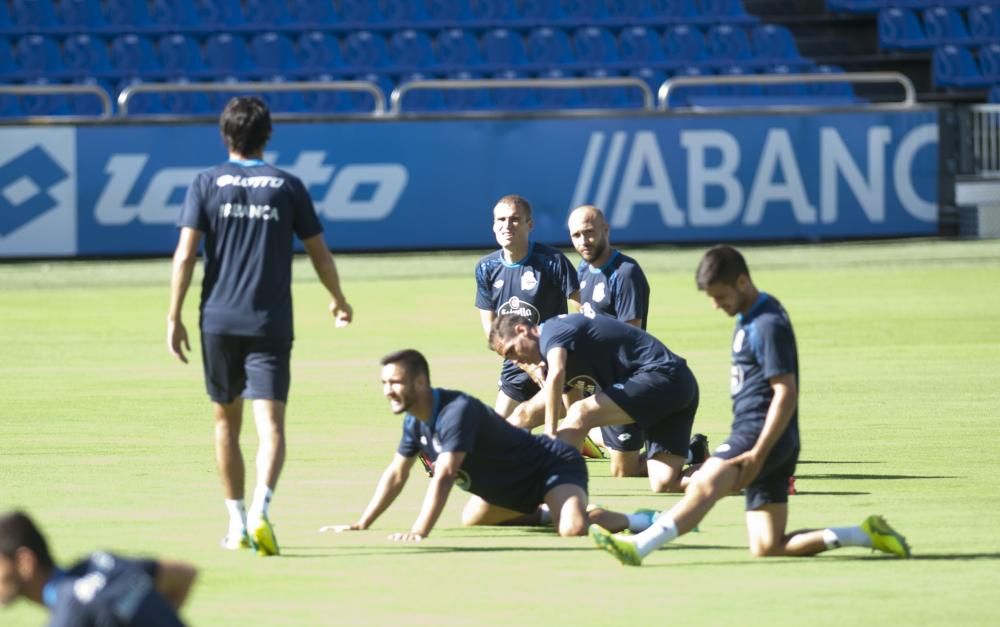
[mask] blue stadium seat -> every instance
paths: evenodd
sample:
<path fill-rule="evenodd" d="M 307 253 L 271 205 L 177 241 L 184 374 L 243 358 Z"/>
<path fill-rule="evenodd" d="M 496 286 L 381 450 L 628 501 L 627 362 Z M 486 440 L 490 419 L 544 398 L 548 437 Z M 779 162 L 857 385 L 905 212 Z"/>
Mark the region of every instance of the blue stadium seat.
<path fill-rule="evenodd" d="M 376 69 L 386 67 L 389 62 L 388 48 L 385 41 L 381 35 L 367 31 L 355 31 L 346 37 L 343 43 L 344 58 L 347 65 L 362 69 Z"/>
<path fill-rule="evenodd" d="M 383 0 L 380 4 L 382 12 L 387 22 L 394 24 L 398 28 L 405 28 L 412 27 L 429 20 L 429 18 L 422 4 L 413 0 Z"/>
<path fill-rule="evenodd" d="M 259 75 L 282 75 L 296 69 L 298 63 L 292 43 L 284 34 L 266 32 L 255 35 L 251 40 L 250 47 L 254 72 Z"/>
<path fill-rule="evenodd" d="M 63 44 L 63 60 L 68 71 L 77 77 L 84 77 L 107 73 L 110 68 L 107 43 L 100 37 L 87 34 L 79 34 L 68 37 Z"/>
<path fill-rule="evenodd" d="M 560 110 L 578 108 L 582 105 L 582 91 L 577 88 L 536 88 L 535 93 L 535 98 L 538 108 L 546 110 Z M 559 79 L 574 78 L 573 73 L 568 73 L 560 69 L 551 69 L 539 74 L 537 78 Z"/>
<path fill-rule="evenodd" d="M 640 67 L 629 70 L 629 75 L 640 79 L 646 82 L 653 94 L 654 98 L 656 98 L 659 88 L 667 78 L 667 73 L 663 69 L 644 67 Z"/>
<path fill-rule="evenodd" d="M 518 14 L 523 18 L 532 22 L 549 22 L 562 20 L 565 16 L 561 9 L 559 0 L 520 0 L 518 3 Z"/>
<path fill-rule="evenodd" d="M 994 86 L 989 90 L 988 95 L 988 103 L 1000 103 L 1000 86 Z"/>
<path fill-rule="evenodd" d="M 241 27 L 245 22 L 242 6 L 238 0 L 194 0 L 195 9 L 202 29 L 214 32 L 224 30 Z"/>
<path fill-rule="evenodd" d="M 152 24 L 163 30 L 173 31 L 178 30 L 182 31 L 191 29 L 200 25 L 200 19 L 192 0 L 156 0 L 152 5 L 150 13 L 150 20 Z"/>
<path fill-rule="evenodd" d="M 827 0 L 826 4 L 828 9 L 833 12 L 862 13 L 877 13 L 886 6 L 890 6 L 891 0 Z"/>
<path fill-rule="evenodd" d="M 805 82 L 798 83 L 780 84 L 772 84 L 764 86 L 764 95 L 775 97 L 788 97 L 801 98 L 809 95 L 809 85 Z M 784 65 L 771 66 L 767 70 L 767 74 L 778 75 L 786 75 L 799 73 L 799 69 Z"/>
<path fill-rule="evenodd" d="M 326 115 L 353 110 L 348 94 L 337 91 L 305 90 L 302 95 L 306 112 L 317 114 Z M 342 76 L 325 73 L 309 77 L 310 82 L 317 84 L 346 80 Z"/>
<path fill-rule="evenodd" d="M 514 20 L 518 18 L 514 0 L 472 0 L 469 4 L 473 19 L 486 22 L 498 22 Z"/>
<path fill-rule="evenodd" d="M 982 46 L 978 50 L 979 67 L 984 78 L 987 82 L 994 84 L 1000 84 L 1000 43 L 993 43 Z"/>
<path fill-rule="evenodd" d="M 439 59 L 443 65 L 459 67 L 471 67 L 481 65 L 483 60 L 478 41 L 471 32 L 461 29 L 450 29 L 439 34 L 436 42 Z"/>
<path fill-rule="evenodd" d="M 491 108 L 495 110 L 508 111 L 528 110 L 537 107 L 534 92 L 530 88 L 516 88 L 490 89 L 490 96 Z M 526 78 L 526 76 L 513 70 L 504 70 L 493 75 L 494 79 L 511 80 Z"/>
<path fill-rule="evenodd" d="M 64 70 L 59 47 L 53 39 L 47 36 L 39 35 L 31 35 L 20 38 L 14 48 L 14 57 L 20 70 L 30 76 L 43 76 L 56 74 Z"/>
<path fill-rule="evenodd" d="M 808 63 L 798 52 L 793 35 L 785 26 L 767 24 L 754 27 L 752 33 L 752 39 L 756 58 L 765 64 L 781 64 L 796 65 Z"/>
<path fill-rule="evenodd" d="M 595 87 L 581 89 L 581 106 L 586 108 L 603 109 L 615 109 L 632 107 L 641 108 L 642 99 L 637 89 L 627 89 L 623 87 Z M 601 68 L 597 68 L 586 73 L 582 78 L 610 78 L 619 76 L 618 73 Z M 630 92 L 636 93 L 630 98 Z"/>
<path fill-rule="evenodd" d="M 128 101 L 127 106 L 128 115 L 148 115 L 163 114 L 163 108 L 162 95 L 157 92 L 143 92 L 131 96 Z M 117 96 L 128 87 L 145 83 L 140 78 L 132 77 L 120 82 L 112 93 L 112 97 L 117 104 Z"/>
<path fill-rule="evenodd" d="M 707 86 L 683 86 L 675 87 L 671 92 L 667 108 L 698 106 L 700 100 L 706 100 L 717 103 L 720 94 L 717 86 L 705 85 Z M 710 76 L 714 74 L 711 69 L 690 66 L 680 70 L 671 78 L 685 77 Z"/>
<path fill-rule="evenodd" d="M 208 38 L 205 45 L 204 56 L 207 69 L 216 76 L 233 76 L 244 72 L 249 69 L 251 54 L 243 37 L 229 33 L 219 33 Z"/>
<path fill-rule="evenodd" d="M 126 33 L 131 33 L 138 29 L 148 28 L 151 23 L 147 2 L 143 0 L 107 0 L 105 7 L 105 16 L 107 24 L 116 31 Z"/>
<path fill-rule="evenodd" d="M 319 31 L 304 32 L 297 41 L 296 47 L 298 51 L 299 66 L 304 70 L 312 73 L 325 74 L 343 65 L 343 60 L 339 41 L 331 34 Z"/>
<path fill-rule="evenodd" d="M 159 56 L 163 70 L 170 75 L 183 76 L 204 71 L 204 61 L 199 43 L 191 37 L 183 34 L 175 34 L 162 37 L 158 43 Z"/>
<path fill-rule="evenodd" d="M 666 30 L 663 40 L 663 47 L 666 59 L 673 66 L 684 66 L 697 65 L 705 62 L 708 58 L 708 51 L 704 37 L 700 29 L 689 25 L 677 25 Z"/>
<path fill-rule="evenodd" d="M 369 28 L 374 25 L 385 21 L 385 17 L 379 9 L 378 3 L 367 0 L 341 0 L 340 5 L 340 17 L 345 25 L 352 26 L 359 28 Z"/>
<path fill-rule="evenodd" d="M 292 18 L 288 11 L 284 0 L 245 0 L 244 16 L 248 25 L 254 29 L 272 29 L 283 26 L 292 22 Z"/>
<path fill-rule="evenodd" d="M 906 9 L 890 8 L 881 11 L 878 15 L 879 44 L 884 49 L 901 49 L 906 50 L 925 49 L 931 46 L 924 32 L 923 27 L 915 13 Z"/>
<path fill-rule="evenodd" d="M 380 73 L 368 72 L 353 77 L 353 80 L 362 81 L 373 83 L 379 88 L 383 95 L 388 106 L 390 96 L 395 84 L 392 78 L 385 74 Z M 374 106 L 373 96 L 363 93 L 354 92 L 349 94 L 350 110 L 357 112 L 367 112 L 372 110 Z"/>
<path fill-rule="evenodd" d="M 706 37 L 710 58 L 717 66 L 726 66 L 738 64 L 750 66 L 757 65 L 750 42 L 746 32 L 742 27 L 723 24 L 709 29 Z"/>
<path fill-rule="evenodd" d="M 436 65 L 436 61 L 432 42 L 425 32 L 409 29 L 397 31 L 391 36 L 389 44 L 389 54 L 393 64 L 397 67 L 420 68 L 430 68 Z"/>
<path fill-rule="evenodd" d="M 158 57 L 152 43 L 145 37 L 132 34 L 127 34 L 114 38 L 111 43 L 111 63 L 114 70 L 121 76 L 144 76 L 154 73 L 160 69 Z"/>
<path fill-rule="evenodd" d="M 927 37 L 932 44 L 954 44 L 963 45 L 971 43 L 972 39 L 961 13 L 955 10 L 943 7 L 927 8 L 923 14 L 924 27 Z"/>
<path fill-rule="evenodd" d="M 426 14 L 431 21 L 453 23 L 464 22 L 472 19 L 473 16 L 470 9 L 470 3 L 464 0 L 426 0 L 425 4 L 426 8 Z"/>
<path fill-rule="evenodd" d="M 24 114 L 28 116 L 64 116 L 70 114 L 69 104 L 66 96 L 62 94 L 39 94 L 37 95 L 21 95 L 20 100 L 20 106 Z M 46 78 L 39 78 L 25 84 L 29 85 L 51 85 L 58 84 Z"/>
<path fill-rule="evenodd" d="M 573 47 L 575 51 L 575 59 L 579 62 L 597 65 L 619 62 L 619 57 L 617 43 L 613 35 L 606 29 L 594 27 L 587 27 L 576 31 L 573 37 Z"/>
<path fill-rule="evenodd" d="M 489 109 L 492 105 L 488 91 L 483 89 L 464 89 L 460 90 L 443 90 L 443 108 L 450 111 L 473 111 Z M 482 78 L 479 74 L 462 71 L 450 74 L 446 78 L 455 81 L 472 80 Z"/>
<path fill-rule="evenodd" d="M 560 29 L 544 27 L 532 30 L 528 36 L 527 45 L 529 60 L 534 63 L 548 65 L 563 65 L 573 63 L 574 59 L 572 46 L 566 33 Z"/>
<path fill-rule="evenodd" d="M 443 95 L 440 90 L 425 90 L 424 89 L 409 92 L 403 96 L 401 103 L 401 110 L 405 112 L 428 112 L 439 111 L 444 108 L 444 100 Z M 421 73 L 413 73 L 401 77 L 399 81 L 400 85 L 419 80 L 432 80 L 438 77 L 432 75 Z"/>
<path fill-rule="evenodd" d="M 504 29 L 494 29 L 484 34 L 481 41 L 484 58 L 486 64 L 502 66 L 512 66 L 523 65 L 528 61 L 522 37 L 515 31 Z"/>
<path fill-rule="evenodd" d="M 275 113 L 301 113 L 306 111 L 306 104 L 301 91 L 265 91 L 261 94 L 269 109 Z M 276 84 L 287 82 L 284 76 L 275 76 L 268 79 L 268 82 Z"/>
<path fill-rule="evenodd" d="M 50 31 L 55 29 L 58 24 L 54 6 L 51 0 L 13 0 L 11 4 L 11 15 L 13 24 L 21 29 L 36 31 Z"/>
<path fill-rule="evenodd" d="M 607 0 L 607 13 L 610 18 L 617 22 L 642 23 L 651 20 L 654 16 L 649 0 Z"/>
<path fill-rule="evenodd" d="M 810 85 L 810 92 L 823 100 L 840 100 L 848 102 L 852 102 L 857 101 L 851 82 L 845 81 L 846 82 L 828 83 L 815 82 Z M 824 74 L 837 74 L 845 72 L 842 67 L 831 65 L 819 65 L 813 70 L 817 73 Z"/>
<path fill-rule="evenodd" d="M 694 24 L 705 20 L 699 10 L 695 0 L 650 0 L 651 12 L 651 19 L 657 22 L 667 22 L 683 24 Z"/>
<path fill-rule="evenodd" d="M 302 30 L 321 29 L 336 23 L 337 19 L 332 1 L 328 0 L 319 1 L 315 0 L 288 0 L 288 11 L 296 25 Z"/>
<path fill-rule="evenodd" d="M 718 93 L 721 98 L 738 99 L 756 98 L 764 95 L 764 88 L 758 84 L 732 84 L 718 86 Z M 733 66 L 721 69 L 720 76 L 752 76 L 757 73 L 751 68 L 740 66 Z"/>
<path fill-rule="evenodd" d="M 0 93 L 0 118 L 14 118 L 21 117 L 25 115 L 21 109 L 19 98 L 15 95 L 11 94 L 4 94 Z"/>
<path fill-rule="evenodd" d="M 6 79 L 19 74 L 18 66 L 15 60 L 14 48 L 8 39 L 4 36 L 0 36 L 0 78 Z"/>
<path fill-rule="evenodd" d="M 167 114 L 188 116 L 195 115 L 207 115 L 217 113 L 213 107 L 211 101 L 206 92 L 196 92 L 164 91 L 160 99 L 163 113 Z M 170 84 L 181 84 L 185 85 L 192 84 L 189 80 L 181 78 L 167 83 Z"/>
<path fill-rule="evenodd" d="M 67 96 L 67 104 L 70 115 L 87 116 L 97 116 L 101 114 L 103 110 L 102 102 L 98 96 L 89 94 L 76 94 Z M 112 99 L 112 109 L 115 107 L 114 100 L 111 88 L 104 82 L 92 77 L 88 77 L 79 81 L 79 84 L 96 86 L 105 92 Z"/>
<path fill-rule="evenodd" d="M 664 60 L 663 46 L 656 31 L 642 26 L 634 26 L 623 29 L 619 36 L 618 47 L 622 61 L 634 66 L 649 63 L 658 63 Z"/>
<path fill-rule="evenodd" d="M 973 88 L 987 87 L 989 83 L 982 74 L 976 60 L 969 49 L 961 46 L 947 45 L 935 48 L 932 59 L 932 71 L 935 85 L 942 87 Z"/>
<path fill-rule="evenodd" d="M 701 0 L 701 14 L 716 23 L 749 23 L 758 22 L 757 18 L 748 14 L 740 0 Z"/>
<path fill-rule="evenodd" d="M 996 41 L 1000 41 L 1000 7 L 987 5 L 978 5 L 969 9 L 969 28 L 971 37 L 977 42 L 988 43 Z"/>
<path fill-rule="evenodd" d="M 603 20 L 608 17 L 605 0 L 562 0 L 559 4 L 566 22 L 573 25 L 589 25 Z"/>
<path fill-rule="evenodd" d="M 7 32 L 11 27 L 11 21 L 6 2 L 0 2 L 0 32 Z"/>
<path fill-rule="evenodd" d="M 57 7 L 57 14 L 59 22 L 66 28 L 76 31 L 96 31 L 101 29 L 105 26 L 105 22 L 101 4 L 99 0 L 62 0 Z"/>

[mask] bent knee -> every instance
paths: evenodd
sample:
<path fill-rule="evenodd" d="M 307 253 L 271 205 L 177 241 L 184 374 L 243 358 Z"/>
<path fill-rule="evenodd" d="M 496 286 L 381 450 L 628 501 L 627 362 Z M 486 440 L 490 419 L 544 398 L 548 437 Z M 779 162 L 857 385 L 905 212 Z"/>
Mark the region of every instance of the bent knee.
<path fill-rule="evenodd" d="M 658 493 L 677 493 L 684 492 L 681 483 L 680 476 L 675 477 L 665 478 L 650 478 L 650 485 L 653 492 Z"/>
<path fill-rule="evenodd" d="M 781 556 L 785 554 L 784 548 L 783 544 L 762 540 L 751 541 L 749 548 L 752 555 L 756 558 Z"/>
<path fill-rule="evenodd" d="M 568 523 L 561 523 L 559 527 L 559 535 L 562 537 L 574 537 L 587 535 L 587 525 L 585 520 L 575 520 Z"/>

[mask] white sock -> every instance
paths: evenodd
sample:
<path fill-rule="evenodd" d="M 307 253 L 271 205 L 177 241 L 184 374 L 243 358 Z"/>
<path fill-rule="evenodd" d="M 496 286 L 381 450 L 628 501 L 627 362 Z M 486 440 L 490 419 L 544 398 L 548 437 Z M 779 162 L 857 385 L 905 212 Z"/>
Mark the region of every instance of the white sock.
<path fill-rule="evenodd" d="M 252 520 L 256 520 L 267 517 L 270 502 L 273 496 L 273 491 L 265 485 L 258 485 L 255 489 L 252 504 L 249 513 L 248 518 Z"/>
<path fill-rule="evenodd" d="M 541 504 L 538 509 L 540 518 L 540 525 L 552 525 L 552 519 L 551 512 L 547 504 Z"/>
<path fill-rule="evenodd" d="M 243 499 L 225 499 L 225 505 L 230 517 L 229 530 L 229 535 L 241 535 L 246 529 L 246 519 L 247 515 Z"/>
<path fill-rule="evenodd" d="M 872 546 L 871 538 L 859 526 L 848 527 L 829 528 L 822 531 L 824 541 L 828 549 L 838 548 L 842 546 L 868 547 Z"/>
<path fill-rule="evenodd" d="M 644 531 L 650 527 L 653 523 L 655 516 L 647 512 L 637 512 L 630 514 L 625 514 L 628 519 L 628 530 L 633 533 L 639 533 Z"/>
<path fill-rule="evenodd" d="M 661 515 L 644 531 L 635 536 L 634 542 L 641 557 L 644 557 L 664 544 L 671 541 L 680 535 L 677 528 L 672 518 L 666 515 Z"/>

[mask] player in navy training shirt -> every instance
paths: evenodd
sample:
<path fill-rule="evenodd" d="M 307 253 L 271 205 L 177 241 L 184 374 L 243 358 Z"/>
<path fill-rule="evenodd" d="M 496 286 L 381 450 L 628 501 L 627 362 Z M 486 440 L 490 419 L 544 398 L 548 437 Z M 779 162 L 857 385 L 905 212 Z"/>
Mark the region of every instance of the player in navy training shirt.
<path fill-rule="evenodd" d="M 220 128 L 229 152 L 229 162 L 199 173 L 190 188 L 178 222 L 181 232 L 174 257 L 167 330 L 169 351 L 186 364 L 185 350 L 190 350 L 186 328 L 181 319 L 183 302 L 191 280 L 199 246 L 204 241 L 205 267 L 200 306 L 203 363 L 207 390 L 214 407 L 216 460 L 222 478 L 230 524 L 222 545 L 228 549 L 256 548 L 261 555 L 274 555 L 280 553 L 268 515 L 269 506 L 286 454 L 284 427 L 290 376 L 289 362 L 293 339 L 291 277 L 294 237 L 301 239 L 315 270 L 331 298 L 329 307 L 338 327 L 350 323 L 353 313 L 342 291 L 336 266 L 322 236 L 322 228 L 307 190 L 299 179 L 260 160 L 271 132 L 270 112 L 258 97 L 239 97 L 231 99 L 220 117 Z M 257 485 L 249 512 L 244 507 L 245 469 L 239 442 L 244 397 L 251 399 L 258 433 Z"/>
<path fill-rule="evenodd" d="M 391 534 L 391 540 L 418 541 L 428 536 L 440 516 L 453 484 L 473 494 L 463 513 L 464 525 L 543 525 L 547 514 L 560 536 L 584 535 L 588 521 L 611 525 L 619 529 L 644 530 L 651 522 L 648 509 L 627 515 L 598 508 L 587 512 L 587 473 L 585 462 L 579 453 L 564 442 L 542 436 L 533 436 L 511 425 L 482 402 L 463 393 L 431 387 L 428 363 L 418 351 L 407 349 L 390 354 L 382 359 L 382 388 L 394 414 L 405 414 L 402 437 L 395 456 L 383 473 L 370 502 L 356 523 L 321 528 L 340 532 L 367 529 L 401 493 L 419 453 L 427 455 L 433 463 L 433 474 L 420 512 L 410 531 Z"/>
<path fill-rule="evenodd" d="M 186 599 L 196 576 L 196 568 L 181 562 L 126 559 L 109 553 L 96 552 L 65 570 L 55 567 L 44 537 L 30 518 L 22 512 L 8 512 L 0 516 L 0 605 L 7 606 L 21 596 L 47 608 L 51 613 L 49 625 L 53 627 L 112 627 L 116 626 L 155 627 L 174 627 L 183 625 L 177 612 Z"/>
<path fill-rule="evenodd" d="M 607 425 L 638 423 L 645 441 L 648 473 L 651 488 L 657 492 L 681 492 L 692 469 L 683 474 L 682 468 L 688 457 L 689 439 L 699 400 L 698 383 L 683 358 L 673 353 L 660 341 L 645 331 L 607 316 L 588 317 L 582 314 L 570 314 L 550 319 L 539 326 L 520 316 L 510 316 L 494 321 L 490 342 L 496 352 L 515 362 L 543 366 L 546 371 L 543 393 L 545 400 L 545 432 L 558 437 L 579 448 L 590 429 Z M 578 389 L 582 398 L 571 404 L 557 432 L 556 426 L 566 389 Z"/>
<path fill-rule="evenodd" d="M 493 230 L 501 249 L 479 259 L 475 270 L 477 289 L 475 306 L 479 309 L 483 329 L 488 338 L 493 320 L 498 316 L 514 314 L 522 315 L 537 323 L 568 311 L 567 298 L 578 302 L 578 287 L 576 274 L 569 260 L 559 250 L 530 241 L 530 233 L 533 226 L 531 205 L 523 198 L 516 195 L 508 195 L 500 199 L 493 209 Z M 535 396 L 540 389 L 530 375 L 506 359 L 502 367 L 495 410 L 505 417 L 510 416 L 516 407 Z"/>
<path fill-rule="evenodd" d="M 742 254 L 732 247 L 716 246 L 703 255 L 696 274 L 698 289 L 705 291 L 715 306 L 736 319 L 732 348 L 731 394 L 734 414 L 731 434 L 692 478 L 683 498 L 670 510 L 661 514 L 649 529 L 630 538 L 616 536 L 594 525 L 590 531 L 595 542 L 625 564 L 637 566 L 651 551 L 694 528 L 721 497 L 744 489 L 750 550 L 754 556 L 795 556 L 810 555 L 845 546 L 865 546 L 906 558 L 911 554 L 905 539 L 877 515 L 870 516 L 858 526 L 787 532 L 788 509 L 787 486 L 799 456 L 798 408 L 799 368 L 795 338 L 787 312 L 775 298 L 756 289 Z"/>

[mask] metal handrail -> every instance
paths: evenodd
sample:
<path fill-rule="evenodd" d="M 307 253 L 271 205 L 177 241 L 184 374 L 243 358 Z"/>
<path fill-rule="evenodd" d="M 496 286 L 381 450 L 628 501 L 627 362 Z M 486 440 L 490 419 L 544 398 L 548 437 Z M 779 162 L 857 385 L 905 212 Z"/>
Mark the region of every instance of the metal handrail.
<path fill-rule="evenodd" d="M 815 83 L 898 83 L 904 92 L 902 101 L 887 103 L 863 103 L 859 105 L 870 108 L 888 107 L 913 107 L 916 103 L 916 91 L 911 80 L 901 72 L 846 72 L 842 73 L 808 73 L 718 76 L 688 76 L 676 77 L 665 80 L 658 89 L 658 109 L 665 110 L 669 108 L 669 96 L 676 87 L 688 86 L 746 85 L 750 84 L 761 85 Z M 725 110 L 731 107 L 713 107 L 713 109 Z M 789 105 L 795 108 L 804 108 L 799 106 Z"/>
<path fill-rule="evenodd" d="M 394 88 L 390 95 L 390 105 L 389 116 L 400 116 L 403 95 L 411 91 L 437 89 L 445 90 L 534 88 L 557 89 L 599 87 L 632 87 L 640 89 L 643 94 L 643 110 L 654 110 L 654 97 L 651 89 L 642 79 L 631 77 L 610 77 L 597 78 L 531 79 L 440 79 L 416 80 L 404 83 Z"/>
<path fill-rule="evenodd" d="M 128 102 L 134 94 L 145 93 L 198 92 L 241 92 L 245 91 L 268 92 L 317 91 L 343 91 L 368 93 L 374 98 L 373 114 L 380 115 L 385 114 L 385 97 L 378 85 L 367 81 L 305 81 L 275 82 L 249 81 L 247 82 L 217 83 L 142 83 L 126 87 L 118 94 L 119 117 L 128 116 Z"/>
<path fill-rule="evenodd" d="M 29 95 L 96 95 L 101 102 L 103 111 L 96 117 L 103 119 L 111 118 L 112 113 L 112 102 L 110 97 L 104 89 L 96 85 L 74 84 L 66 85 L 0 85 L 0 94 Z M 26 116 L 35 119 L 61 119 L 81 116 Z"/>

